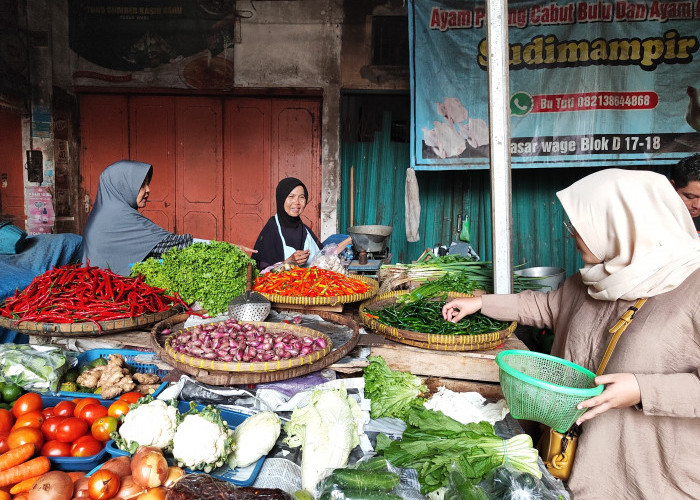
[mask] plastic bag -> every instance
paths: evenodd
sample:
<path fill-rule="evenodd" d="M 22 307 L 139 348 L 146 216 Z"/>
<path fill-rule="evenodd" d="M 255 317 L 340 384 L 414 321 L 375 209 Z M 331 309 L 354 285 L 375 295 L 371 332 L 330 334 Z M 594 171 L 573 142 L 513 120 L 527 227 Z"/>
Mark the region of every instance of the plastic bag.
<path fill-rule="evenodd" d="M 0 380 L 17 384 L 27 391 L 44 392 L 50 391 L 57 392 L 59 385 L 60 379 L 70 366 L 72 359 L 57 346 L 33 346 L 26 344 L 10 344 L 0 344 Z"/>
<path fill-rule="evenodd" d="M 316 267 L 337 272 L 347 276 L 347 268 L 342 263 L 338 255 L 338 246 L 335 244 L 330 244 L 325 246 L 324 246 L 311 262 L 308 263 L 308 267 Z"/>
<path fill-rule="evenodd" d="M 477 485 L 471 485 L 464 477 L 457 467 L 453 467 L 450 473 L 449 484 L 444 496 L 444 500 L 555 500 L 559 498 L 557 494 L 546 489 L 541 481 L 528 473 L 519 471 L 507 464 L 496 468 L 489 472 L 486 478 Z"/>
<path fill-rule="evenodd" d="M 399 500 L 416 497 L 417 490 L 401 483 L 400 469 L 393 466 L 383 457 L 375 456 L 366 460 L 362 460 L 347 468 L 329 470 L 327 475 L 317 484 L 317 498 L 321 500 L 346 500 L 372 498 L 387 500 Z"/>

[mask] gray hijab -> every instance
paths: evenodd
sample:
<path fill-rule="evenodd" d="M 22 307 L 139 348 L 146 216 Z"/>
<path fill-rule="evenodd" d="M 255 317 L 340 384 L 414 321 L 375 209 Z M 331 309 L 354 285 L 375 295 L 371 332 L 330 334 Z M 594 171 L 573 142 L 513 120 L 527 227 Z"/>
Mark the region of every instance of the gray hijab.
<path fill-rule="evenodd" d="M 108 166 L 101 174 L 96 199 L 84 230 L 83 249 L 83 262 L 103 268 L 108 268 L 121 275 L 126 276 L 130 274 L 129 264 L 142 261 L 158 243 L 171 233 L 155 224 L 137 210 L 137 196 L 143 182 L 152 170 L 152 166 L 142 162 L 122 160 Z"/>

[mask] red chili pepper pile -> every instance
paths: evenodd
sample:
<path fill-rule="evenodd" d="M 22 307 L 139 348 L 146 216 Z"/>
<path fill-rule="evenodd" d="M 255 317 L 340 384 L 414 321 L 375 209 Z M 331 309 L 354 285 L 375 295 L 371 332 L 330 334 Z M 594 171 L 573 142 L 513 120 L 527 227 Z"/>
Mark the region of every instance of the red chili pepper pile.
<path fill-rule="evenodd" d="M 0 315 L 20 321 L 31 321 L 53 323 L 63 323 L 94 322 L 135 317 L 148 313 L 155 313 L 167 310 L 177 305 L 188 307 L 177 294 L 170 296 L 166 295 L 164 289 L 153 287 L 143 282 L 143 275 L 135 278 L 121 276 L 101 268 L 76 264 L 52 269 L 36 277 L 27 288 L 6 299 L 0 306 Z"/>
<path fill-rule="evenodd" d="M 371 288 L 367 283 L 356 279 L 350 278 L 336 272 L 315 267 L 309 268 L 294 268 L 287 271 L 269 272 L 256 278 L 253 289 L 259 292 L 284 296 L 296 296 L 313 297 L 338 296 L 356 294 L 363 294 Z"/>

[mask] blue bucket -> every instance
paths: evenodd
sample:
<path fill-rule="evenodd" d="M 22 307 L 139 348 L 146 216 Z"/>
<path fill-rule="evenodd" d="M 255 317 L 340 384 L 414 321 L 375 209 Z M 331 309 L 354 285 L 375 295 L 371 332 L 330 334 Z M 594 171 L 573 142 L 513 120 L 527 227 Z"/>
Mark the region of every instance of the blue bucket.
<path fill-rule="evenodd" d="M 0 223 L 0 254 L 17 254 L 23 250 L 27 233 L 7 220 Z"/>

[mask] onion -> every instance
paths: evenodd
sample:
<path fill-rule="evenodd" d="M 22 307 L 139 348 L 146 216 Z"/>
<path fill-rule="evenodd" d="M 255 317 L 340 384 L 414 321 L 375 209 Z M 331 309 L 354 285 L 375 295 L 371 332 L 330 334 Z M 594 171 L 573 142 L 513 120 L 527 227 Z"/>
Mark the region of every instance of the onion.
<path fill-rule="evenodd" d="M 170 488 L 180 479 L 185 475 L 185 471 L 181 468 L 176 466 L 170 466 L 168 469 L 168 475 L 166 479 L 162 485 L 166 488 Z"/>
<path fill-rule="evenodd" d="M 127 475 L 129 476 L 122 477 L 121 485 L 119 490 L 114 498 L 121 500 L 131 500 L 136 498 L 144 492 L 145 492 L 145 489 L 134 481 L 131 475 Z"/>
<path fill-rule="evenodd" d="M 167 492 L 166 488 L 160 487 L 156 487 L 148 490 L 140 495 L 136 500 L 165 500 Z"/>
<path fill-rule="evenodd" d="M 120 456 L 107 460 L 100 468 L 100 470 L 106 469 L 114 472 L 121 478 L 126 476 L 131 475 L 130 461 L 131 461 L 130 457 L 126 456 Z"/>
<path fill-rule="evenodd" d="M 138 447 L 136 451 L 132 457 L 132 459 L 143 453 L 150 451 L 155 451 L 161 453 L 163 453 L 161 449 L 154 446 L 145 446 L 143 445 Z"/>
<path fill-rule="evenodd" d="M 164 482 L 168 475 L 168 465 L 165 458 L 160 451 L 152 451 L 154 450 L 145 451 L 139 454 L 137 449 L 137 453 L 132 457 L 131 464 L 132 477 L 135 482 L 145 488 L 153 488 L 159 486 Z"/>
<path fill-rule="evenodd" d="M 73 491 L 74 487 L 73 482 L 69 475 L 65 472 L 61 471 L 50 471 L 41 476 L 34 485 L 28 494 L 28 500 L 71 500 L 73 496 Z"/>
<path fill-rule="evenodd" d="M 74 486 L 74 498 L 89 498 L 88 485 L 89 481 L 89 477 L 82 477 L 75 481 Z"/>

